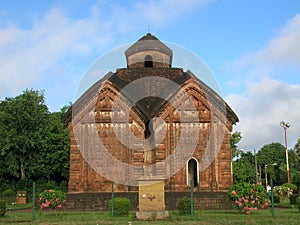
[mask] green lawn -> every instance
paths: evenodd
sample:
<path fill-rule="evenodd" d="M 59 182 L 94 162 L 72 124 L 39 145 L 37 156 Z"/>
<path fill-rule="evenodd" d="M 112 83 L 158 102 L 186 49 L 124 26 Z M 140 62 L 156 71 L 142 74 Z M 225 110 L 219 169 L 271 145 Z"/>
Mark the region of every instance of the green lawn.
<path fill-rule="evenodd" d="M 35 214 L 35 220 L 31 222 L 32 212 L 23 212 L 16 210 L 7 211 L 6 215 L 2 218 L 0 218 L 0 224 L 28 224 L 37 225 L 43 224 L 48 225 L 52 224 L 59 225 L 73 225 L 77 224 L 84 225 L 98 225 L 102 224 L 106 225 L 113 224 L 130 224 L 129 220 L 132 225 L 138 225 L 159 224 L 163 225 L 172 224 L 184 224 L 189 225 L 198 224 L 202 224 L 206 225 L 211 224 L 275 224 L 286 224 L 290 225 L 295 224 L 300 224 L 300 214 L 297 208 L 283 209 L 275 208 L 275 218 L 271 218 L 271 210 L 269 209 L 255 211 L 250 215 L 240 214 L 233 210 L 203 210 L 195 212 L 195 221 L 191 220 L 189 216 L 180 216 L 174 211 L 170 212 L 170 216 L 169 220 L 161 221 L 135 221 L 135 213 L 133 212 L 127 217 L 119 217 L 111 218 L 109 212 L 99 212 L 95 211 L 89 212 L 74 212 L 69 211 L 65 212 L 59 212 L 57 216 L 54 211 L 43 212 L 41 213 L 37 211 Z"/>

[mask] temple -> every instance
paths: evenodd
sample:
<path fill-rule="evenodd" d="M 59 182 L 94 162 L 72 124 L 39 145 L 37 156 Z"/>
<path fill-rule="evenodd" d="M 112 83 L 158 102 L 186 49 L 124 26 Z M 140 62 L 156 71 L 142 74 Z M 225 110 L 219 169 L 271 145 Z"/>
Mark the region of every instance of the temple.
<path fill-rule="evenodd" d="M 138 180 L 146 176 L 161 177 L 164 181 L 164 188 L 167 208 L 174 208 L 175 201 L 189 191 L 191 184 L 200 208 L 217 204 L 226 204 L 224 194 L 232 184 L 232 156 L 230 146 L 230 141 L 233 125 L 238 122 L 238 117 L 224 100 L 211 88 L 202 81 L 191 71 L 172 67 L 172 61 L 173 53 L 171 49 L 152 34 L 148 33 L 136 42 L 125 51 L 127 68 L 116 68 L 116 73 L 110 72 L 104 76 L 100 75 L 99 80 L 84 93 L 74 104 L 65 117 L 70 137 L 70 173 L 68 191 L 69 207 L 97 209 L 107 208 L 106 204 L 114 181 L 114 191 L 120 196 L 127 196 L 137 205 Z M 98 199 L 95 204 L 91 199 Z M 170 201 L 167 196 L 173 196 Z"/>

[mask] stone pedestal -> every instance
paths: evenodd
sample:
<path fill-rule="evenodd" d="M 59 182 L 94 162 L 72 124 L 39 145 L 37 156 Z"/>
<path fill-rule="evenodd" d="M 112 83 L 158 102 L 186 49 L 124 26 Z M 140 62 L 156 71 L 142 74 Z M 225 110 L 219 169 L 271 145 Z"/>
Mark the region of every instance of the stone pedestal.
<path fill-rule="evenodd" d="M 26 199 L 27 201 L 26 196 L 26 191 L 18 191 L 16 197 L 16 204 L 25 204 L 27 203 Z"/>
<path fill-rule="evenodd" d="M 164 219 L 169 217 L 168 211 L 165 211 L 165 207 L 164 184 L 164 178 L 156 176 L 148 176 L 140 179 L 139 180 L 139 204 L 138 206 L 139 210 L 136 214 L 137 219 L 142 220 L 155 220 Z"/>

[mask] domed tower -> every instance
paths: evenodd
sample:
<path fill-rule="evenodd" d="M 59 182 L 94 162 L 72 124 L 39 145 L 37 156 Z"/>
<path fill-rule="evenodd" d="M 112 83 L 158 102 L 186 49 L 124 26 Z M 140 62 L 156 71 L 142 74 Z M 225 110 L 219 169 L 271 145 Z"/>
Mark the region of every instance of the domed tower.
<path fill-rule="evenodd" d="M 125 54 L 128 68 L 170 68 L 172 64 L 172 58 L 173 54 L 171 49 L 169 48 L 156 37 L 149 33 L 141 38 L 125 51 Z"/>

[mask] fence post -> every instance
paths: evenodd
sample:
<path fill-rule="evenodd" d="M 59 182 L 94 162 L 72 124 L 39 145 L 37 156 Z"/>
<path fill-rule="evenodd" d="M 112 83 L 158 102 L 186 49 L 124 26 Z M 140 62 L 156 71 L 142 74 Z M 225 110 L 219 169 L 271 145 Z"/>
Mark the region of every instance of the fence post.
<path fill-rule="evenodd" d="M 112 182 L 112 198 L 111 202 L 112 200 L 111 205 L 111 217 L 114 217 L 114 182 Z"/>
<path fill-rule="evenodd" d="M 33 182 L 32 191 L 32 221 L 34 221 L 35 217 L 35 208 L 34 210 L 35 204 L 35 182 Z"/>
<path fill-rule="evenodd" d="M 272 212 L 272 216 L 274 219 L 274 192 L 273 188 L 274 190 L 273 185 L 273 181 L 272 177 L 270 181 L 271 183 L 271 200 Z"/>
<path fill-rule="evenodd" d="M 194 181 L 190 180 L 190 200 L 191 206 L 190 204 L 191 214 L 191 219 L 194 220 L 194 203 L 193 188 L 193 182 Z"/>

